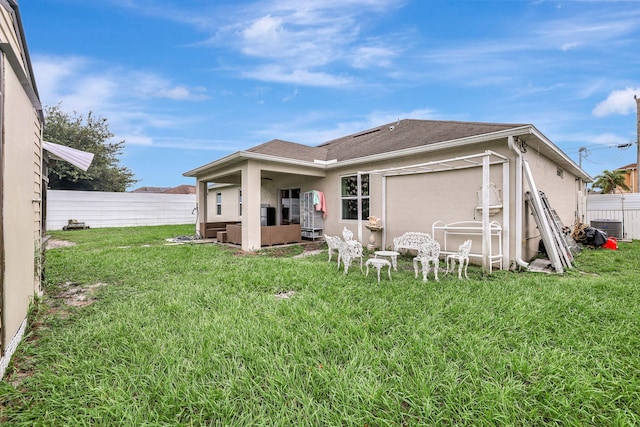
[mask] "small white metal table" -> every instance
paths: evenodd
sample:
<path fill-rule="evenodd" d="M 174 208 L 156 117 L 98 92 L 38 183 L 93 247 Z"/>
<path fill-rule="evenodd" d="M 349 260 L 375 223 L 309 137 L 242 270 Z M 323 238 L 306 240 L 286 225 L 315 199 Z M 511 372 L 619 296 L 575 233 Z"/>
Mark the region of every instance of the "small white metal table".
<path fill-rule="evenodd" d="M 386 265 L 388 269 L 388 276 L 391 281 L 391 274 L 390 272 L 391 268 L 391 264 L 388 260 L 379 258 L 370 258 L 365 262 L 366 268 L 366 276 L 368 276 L 369 270 L 369 266 L 375 267 L 377 271 L 377 276 L 378 284 L 380 281 L 380 270 Z"/>
<path fill-rule="evenodd" d="M 384 257 L 388 257 L 391 259 L 391 263 L 393 267 L 394 271 L 397 271 L 397 258 L 400 252 L 384 250 L 379 250 L 381 251 L 375 251 L 374 254 L 375 259 L 379 256 Z"/>

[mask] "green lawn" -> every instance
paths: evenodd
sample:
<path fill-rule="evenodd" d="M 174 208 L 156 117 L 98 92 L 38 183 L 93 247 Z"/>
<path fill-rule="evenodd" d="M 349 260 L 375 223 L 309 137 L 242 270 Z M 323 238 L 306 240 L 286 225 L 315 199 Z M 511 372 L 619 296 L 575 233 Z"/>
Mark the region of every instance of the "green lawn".
<path fill-rule="evenodd" d="M 30 329 L 0 387 L 0 423 L 19 426 L 85 426 L 156 425 L 268 426 L 581 425 L 620 426 L 640 424 L 640 242 L 619 244 L 619 251 L 587 250 L 577 257 L 577 268 L 563 275 L 499 272 L 485 278 L 478 267 L 470 267 L 468 281 L 441 274 L 441 282 L 414 280 L 410 257 L 403 257 L 391 282 L 363 276 L 355 266 L 346 277 L 323 255 L 292 259 L 300 248 L 249 255 L 213 244 L 166 245 L 165 238 L 193 233 L 193 225 L 53 232 L 55 238 L 76 241 L 77 245 L 47 251 L 47 293 L 33 313 Z M 72 293 L 78 285 L 86 291 L 87 302 Z"/>

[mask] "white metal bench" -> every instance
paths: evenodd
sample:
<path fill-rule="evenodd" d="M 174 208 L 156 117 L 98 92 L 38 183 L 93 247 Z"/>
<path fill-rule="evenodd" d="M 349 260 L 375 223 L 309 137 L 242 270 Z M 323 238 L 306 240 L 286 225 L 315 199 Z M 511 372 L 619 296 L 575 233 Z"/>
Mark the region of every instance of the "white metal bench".
<path fill-rule="evenodd" d="M 470 239 L 478 241 L 472 247 L 479 248 L 480 252 L 475 251 L 468 254 L 469 258 L 478 258 L 482 259 L 481 244 L 482 236 L 483 232 L 482 227 L 482 221 L 470 221 L 451 222 L 447 224 L 442 221 L 436 221 L 432 226 L 432 232 L 434 237 L 438 236 L 438 240 L 442 242 L 441 250 L 441 254 L 445 256 L 457 253 L 458 247 L 464 241 Z M 502 227 L 497 221 L 491 221 L 489 224 L 490 243 L 489 248 L 489 260 L 492 265 L 497 265 L 499 269 L 503 269 L 502 234 Z"/>
<path fill-rule="evenodd" d="M 398 251 L 402 249 L 407 250 L 414 250 L 418 251 L 420 247 L 432 241 L 434 239 L 428 233 L 418 232 L 405 232 L 404 234 L 398 237 L 393 238 L 394 247 L 394 251 L 398 252 Z"/>

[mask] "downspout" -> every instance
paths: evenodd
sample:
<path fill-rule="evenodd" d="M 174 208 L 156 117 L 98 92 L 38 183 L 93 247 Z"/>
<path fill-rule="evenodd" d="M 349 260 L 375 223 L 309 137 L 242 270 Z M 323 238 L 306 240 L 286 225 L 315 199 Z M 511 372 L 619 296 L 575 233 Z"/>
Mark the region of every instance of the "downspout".
<path fill-rule="evenodd" d="M 523 197 L 524 193 L 523 184 L 523 165 L 522 152 L 515 144 L 514 137 L 510 135 L 508 138 L 508 143 L 509 147 L 516 156 L 515 179 L 515 261 L 517 265 L 524 268 L 528 268 L 528 263 L 522 259 L 522 241 L 523 213 Z"/>
<path fill-rule="evenodd" d="M 362 207 L 362 190 L 361 185 L 362 173 L 358 170 L 357 175 L 357 202 L 358 206 L 357 211 L 358 218 L 357 227 L 357 240 L 362 243 L 363 241 L 363 223 L 361 207 Z"/>
<path fill-rule="evenodd" d="M 4 168 L 5 146 L 4 141 L 5 137 L 4 120 L 4 99 L 5 89 L 4 72 L 5 56 L 4 52 L 0 51 L 0 361 L 5 355 L 5 345 L 7 337 L 5 335 L 5 294 L 5 250 L 4 227 Z"/>

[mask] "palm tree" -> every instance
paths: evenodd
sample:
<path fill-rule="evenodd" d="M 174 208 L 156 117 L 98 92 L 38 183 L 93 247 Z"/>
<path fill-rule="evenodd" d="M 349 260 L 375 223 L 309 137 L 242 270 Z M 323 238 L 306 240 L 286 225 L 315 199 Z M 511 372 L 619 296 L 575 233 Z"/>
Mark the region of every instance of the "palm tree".
<path fill-rule="evenodd" d="M 625 181 L 626 171 L 620 170 L 608 171 L 610 170 L 604 170 L 601 174 L 596 176 L 591 188 L 597 188 L 601 189 L 601 194 L 610 194 L 615 193 L 616 187 L 626 191 L 630 191 L 630 188 L 626 185 Z"/>

